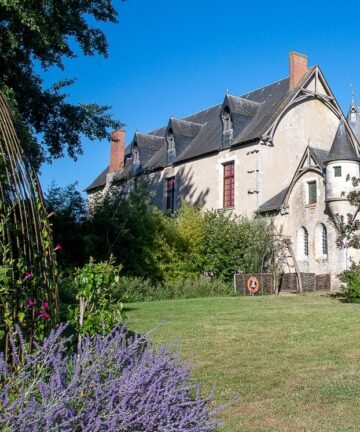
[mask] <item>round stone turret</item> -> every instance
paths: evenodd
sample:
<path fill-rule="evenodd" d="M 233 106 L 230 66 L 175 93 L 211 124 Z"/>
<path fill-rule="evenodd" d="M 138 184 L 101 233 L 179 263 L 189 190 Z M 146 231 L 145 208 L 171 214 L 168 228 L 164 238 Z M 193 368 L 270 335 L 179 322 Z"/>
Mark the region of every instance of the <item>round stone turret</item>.
<path fill-rule="evenodd" d="M 333 216 L 337 214 L 345 216 L 350 213 L 353 217 L 357 212 L 358 208 L 351 205 L 347 198 L 348 193 L 354 189 L 359 190 L 359 187 L 354 187 L 351 181 L 346 179 L 354 177 L 360 178 L 360 160 L 355 149 L 352 138 L 346 128 L 344 121 L 341 120 L 333 143 L 326 162 L 326 201 Z"/>

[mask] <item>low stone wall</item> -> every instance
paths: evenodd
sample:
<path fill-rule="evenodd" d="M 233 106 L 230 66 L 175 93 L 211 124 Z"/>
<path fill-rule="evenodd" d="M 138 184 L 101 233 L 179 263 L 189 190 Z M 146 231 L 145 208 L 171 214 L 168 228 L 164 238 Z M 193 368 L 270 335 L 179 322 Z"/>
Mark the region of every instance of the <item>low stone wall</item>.
<path fill-rule="evenodd" d="M 239 273 L 234 275 L 234 288 L 237 293 L 244 295 L 254 295 L 268 293 L 275 293 L 275 283 L 273 275 L 269 273 L 259 273 L 249 274 Z M 316 275 L 315 273 L 301 273 L 302 288 L 303 292 L 320 291 L 331 291 L 331 279 L 329 274 Z M 298 278 L 296 273 L 286 273 L 281 275 L 278 282 L 279 286 L 279 292 L 299 292 Z M 252 285 L 259 287 L 255 294 L 252 291 Z"/>

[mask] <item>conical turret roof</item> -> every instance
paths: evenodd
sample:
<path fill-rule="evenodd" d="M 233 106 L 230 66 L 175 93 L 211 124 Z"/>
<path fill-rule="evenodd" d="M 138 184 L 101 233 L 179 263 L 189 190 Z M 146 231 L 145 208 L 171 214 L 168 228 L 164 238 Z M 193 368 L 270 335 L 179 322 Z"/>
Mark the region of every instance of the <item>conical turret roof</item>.
<path fill-rule="evenodd" d="M 328 156 L 326 162 L 330 162 L 338 160 L 349 160 L 360 161 L 355 150 L 352 140 L 346 128 L 343 120 L 341 120 L 330 151 Z"/>

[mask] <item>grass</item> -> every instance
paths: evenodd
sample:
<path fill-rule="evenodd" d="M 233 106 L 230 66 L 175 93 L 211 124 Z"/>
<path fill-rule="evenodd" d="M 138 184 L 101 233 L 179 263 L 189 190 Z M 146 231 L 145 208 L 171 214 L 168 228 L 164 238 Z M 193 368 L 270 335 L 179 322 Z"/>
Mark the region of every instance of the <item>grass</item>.
<path fill-rule="evenodd" d="M 240 394 L 240 399 L 222 413 L 225 421 L 222 432 L 243 431 L 360 431 L 360 305 L 344 304 L 324 294 L 313 293 L 304 295 L 213 298 L 135 303 L 128 305 L 127 313 L 130 330 L 145 332 L 155 327 L 161 320 L 165 323 L 150 336 L 157 342 L 170 344 L 176 340 L 184 356 L 191 356 L 191 362 L 194 366 L 194 377 L 204 383 L 206 391 L 216 384 L 216 403 L 223 403 Z"/>

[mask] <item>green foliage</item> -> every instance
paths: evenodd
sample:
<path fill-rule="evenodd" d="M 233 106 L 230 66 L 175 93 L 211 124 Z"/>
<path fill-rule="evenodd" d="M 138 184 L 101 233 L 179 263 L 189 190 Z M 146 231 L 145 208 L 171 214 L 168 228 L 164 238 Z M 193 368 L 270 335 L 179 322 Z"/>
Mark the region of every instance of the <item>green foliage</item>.
<path fill-rule="evenodd" d="M 76 188 L 77 183 L 74 183 L 62 188 L 52 183 L 45 196 L 47 211 L 51 216 L 50 220 L 52 225 L 54 242 L 56 244 L 61 244 L 62 250 L 58 252 L 57 257 L 58 265 L 63 269 L 67 269 L 74 267 L 82 266 L 87 262 L 89 258 L 85 253 L 85 236 L 87 232 L 87 207 L 86 202 L 82 195 Z"/>
<path fill-rule="evenodd" d="M 97 202 L 92 203 L 91 218 L 88 224 L 88 230 L 84 240 L 86 255 L 91 256 L 98 260 L 106 260 L 112 254 L 123 267 L 124 273 L 154 280 L 162 278 L 160 264 L 167 252 L 162 249 L 163 245 L 162 240 L 165 220 L 165 216 L 151 205 L 151 197 L 146 184 L 140 180 L 128 195 L 119 190 L 113 190 Z"/>
<path fill-rule="evenodd" d="M 123 266 L 123 274 L 130 277 L 136 277 L 145 284 L 144 290 L 152 295 L 142 295 L 143 288 L 139 288 L 140 298 L 155 299 L 160 298 L 159 289 L 165 292 L 174 283 L 182 284 L 184 280 L 220 279 L 228 284 L 232 284 L 234 271 L 250 272 L 269 271 L 269 262 L 277 247 L 274 238 L 274 227 L 265 218 L 255 218 L 237 217 L 226 212 L 204 212 L 184 201 L 175 215 L 166 215 L 153 206 L 147 184 L 139 179 L 130 192 L 125 193 L 119 186 L 91 204 L 91 215 L 88 219 L 81 217 L 76 217 L 77 199 L 73 185 L 66 189 L 54 188 L 48 195 L 51 206 L 61 220 L 54 223 L 55 238 L 64 244 L 62 236 L 67 244 L 61 252 L 60 257 L 64 263 L 85 262 L 92 256 L 97 261 L 105 261 L 111 256 Z M 174 298 L 169 291 L 164 298 Z M 83 208 L 80 201 L 79 209 Z"/>
<path fill-rule="evenodd" d="M 344 300 L 345 301 L 351 303 L 360 303 L 360 265 L 353 265 L 350 269 L 343 272 L 339 275 L 339 279 L 346 285 L 342 285 L 343 291 L 341 294 Z"/>
<path fill-rule="evenodd" d="M 262 271 L 276 248 L 274 240 L 274 228 L 266 219 L 260 218 L 251 219 L 244 217 L 237 217 L 225 211 L 209 212 L 202 213 L 199 209 L 183 202 L 178 214 L 167 223 L 168 241 L 171 247 L 171 259 L 166 270 L 165 279 L 173 279 L 198 275 L 204 275 L 211 278 L 219 278 L 230 283 L 233 277 L 234 272 L 239 271 L 248 273 Z"/>
<path fill-rule="evenodd" d="M 228 296 L 234 293 L 232 284 L 223 282 L 219 279 L 211 280 L 203 277 L 179 278 L 160 283 L 151 283 L 151 281 L 142 279 L 137 277 L 121 277 L 119 288 L 121 294 L 124 302 L 134 302 L 160 300 L 166 300 L 205 297 Z"/>
<path fill-rule="evenodd" d="M 42 0 L 34 1 L 12 0 L 0 0 L 0 90 L 4 92 L 11 103 L 12 110 L 16 120 L 20 137 L 26 136 L 27 151 L 34 165 L 38 166 L 44 158 L 44 148 L 52 158 L 62 156 L 65 148 L 72 158 L 82 152 L 81 141 L 82 134 L 93 140 L 108 137 L 108 128 L 118 128 L 121 124 L 111 118 L 108 112 L 109 108 L 92 103 L 73 105 L 68 100 L 68 95 L 61 91 L 75 80 L 65 80 L 56 83 L 49 88 L 45 88 L 42 79 L 36 71 L 39 66 L 46 72 L 52 65 L 64 69 L 63 59 L 76 57 L 74 49 L 76 42 L 82 53 L 87 56 L 98 54 L 107 57 L 107 40 L 102 30 L 92 25 L 97 22 L 117 22 L 117 13 L 111 1 L 97 0 L 83 1 L 63 0 Z M 39 135 L 43 139 L 39 145 Z"/>
<path fill-rule="evenodd" d="M 76 329 L 78 334 L 103 334 L 111 331 L 112 328 L 121 321 L 123 317 L 122 310 L 122 304 L 119 297 L 115 295 L 119 292 L 118 288 L 121 266 L 114 266 L 112 258 L 107 262 L 96 263 L 92 260 L 82 268 L 76 269 L 73 276 L 73 286 L 76 293 L 76 297 L 79 303 L 71 312 L 72 323 Z"/>

